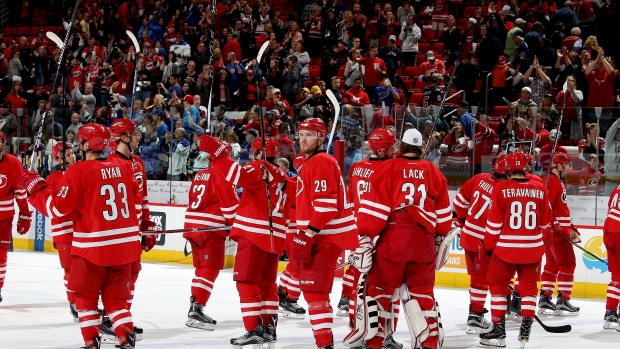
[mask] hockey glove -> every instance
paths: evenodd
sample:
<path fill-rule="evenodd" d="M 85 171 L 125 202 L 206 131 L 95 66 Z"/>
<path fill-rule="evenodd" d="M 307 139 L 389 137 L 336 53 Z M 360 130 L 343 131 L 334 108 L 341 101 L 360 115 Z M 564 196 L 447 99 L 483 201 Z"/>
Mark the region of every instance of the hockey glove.
<path fill-rule="evenodd" d="M 288 178 L 288 176 L 281 171 L 278 167 L 268 162 L 264 161 L 262 161 L 262 165 L 265 170 L 266 171 L 270 173 L 273 178 L 273 179 L 276 183 L 280 183 L 285 182 Z"/>
<path fill-rule="evenodd" d="M 18 184 L 19 188 L 26 190 L 31 196 L 34 196 L 40 191 L 46 187 L 46 183 L 44 179 L 40 177 L 38 173 L 34 171 L 23 170 L 19 179 Z"/>
<path fill-rule="evenodd" d="M 360 246 L 353 252 L 355 262 L 354 264 L 357 269 L 362 273 L 368 273 L 371 268 L 373 263 L 374 245 L 373 241 L 368 236 L 364 235 L 359 235 L 359 242 Z"/>
<path fill-rule="evenodd" d="M 555 221 L 556 222 L 552 223 L 552 230 L 553 238 L 557 239 L 558 240 L 563 240 L 563 237 L 570 238 L 570 235 L 566 234 L 563 229 L 559 222 Z"/>
<path fill-rule="evenodd" d="M 452 226 L 453 226 L 457 227 L 462 228 L 465 224 L 466 219 L 465 218 L 461 218 L 457 217 L 455 220 L 454 218 L 452 222 Z"/>
<path fill-rule="evenodd" d="M 571 224 L 570 239 L 571 241 L 575 243 L 579 243 L 581 242 L 580 233 L 577 229 L 573 224 Z"/>
<path fill-rule="evenodd" d="M 146 252 L 150 251 L 155 245 L 157 239 L 156 235 L 149 234 L 147 235 L 143 235 L 141 242 L 143 250 Z M 153 233 L 157 230 L 155 228 L 156 224 L 149 220 L 143 220 L 141 224 L 141 231 L 148 233 Z"/>
<path fill-rule="evenodd" d="M 305 231 L 298 231 L 298 233 L 294 236 L 293 240 L 294 246 L 294 256 L 300 264 L 311 261 L 311 252 L 312 246 L 315 241 L 316 240 Z"/>
<path fill-rule="evenodd" d="M 17 231 L 20 235 L 24 235 L 25 234 L 30 230 L 32 218 L 32 212 L 28 211 L 24 212 L 20 212 L 19 217 L 17 223 Z"/>
<path fill-rule="evenodd" d="M 492 253 L 492 250 L 487 249 L 484 245 L 483 241 L 481 241 L 479 245 L 479 258 L 481 259 L 490 258 Z"/>

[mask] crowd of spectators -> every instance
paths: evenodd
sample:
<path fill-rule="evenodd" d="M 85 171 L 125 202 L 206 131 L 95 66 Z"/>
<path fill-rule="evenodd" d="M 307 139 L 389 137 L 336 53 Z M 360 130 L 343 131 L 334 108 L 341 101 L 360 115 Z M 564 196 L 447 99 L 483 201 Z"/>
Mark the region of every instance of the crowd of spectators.
<path fill-rule="evenodd" d="M 485 0 L 348 1 L 336 0 L 293 0 L 218 1 L 214 11 L 210 2 L 201 0 L 168 1 L 90 0 L 80 7 L 71 23 L 73 1 L 55 0 L 46 5 L 33 2 L 20 8 L 1 38 L 0 51 L 2 86 L 0 93 L 0 126 L 9 139 L 7 151 L 21 152 L 19 144 L 30 144 L 41 124 L 46 146 L 65 138 L 72 142 L 79 127 L 88 121 L 108 125 L 117 118 L 129 118 L 138 124 L 144 137 L 137 152 L 145 159 L 149 178 L 186 180 L 208 163 L 196 144 L 199 134 L 210 133 L 231 142 L 237 161 L 247 162 L 251 145 L 261 129 L 279 141 L 282 163 L 291 165 L 296 151 L 295 126 L 306 117 L 320 117 L 331 127 L 333 108 L 325 93 L 331 89 L 343 110 L 335 137 L 345 141 L 345 176 L 350 165 L 370 155 L 365 137 L 376 127 L 393 127 L 397 133 L 414 126 L 422 131 L 428 156 L 437 163 L 456 186 L 491 163 L 494 155 L 513 145 L 537 149 L 535 158 L 544 172 L 544 153 L 557 137 L 560 148 L 576 147 L 585 179 L 603 176 L 609 185 L 620 183 L 620 135 L 617 109 L 620 78 L 613 61 L 619 55 L 616 4 L 610 0 L 570 1 L 502 0 L 485 4 Z M 47 25 L 55 26 L 61 39 L 69 32 L 66 64 L 59 75 L 57 89 L 51 90 L 61 52 L 45 35 Z M 133 31 L 141 47 L 134 47 L 124 31 Z M 267 41 L 268 49 L 257 63 L 257 50 Z M 41 120 L 48 103 L 52 110 Z M 395 75 L 402 77 L 404 86 L 396 82 Z"/>

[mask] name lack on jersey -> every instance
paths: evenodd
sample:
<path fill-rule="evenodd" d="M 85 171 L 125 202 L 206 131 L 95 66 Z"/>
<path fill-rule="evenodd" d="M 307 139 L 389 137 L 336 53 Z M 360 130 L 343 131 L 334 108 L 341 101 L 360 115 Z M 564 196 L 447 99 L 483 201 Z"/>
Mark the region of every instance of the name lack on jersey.
<path fill-rule="evenodd" d="M 425 170 L 403 169 L 403 178 L 408 178 L 425 179 L 424 176 L 424 171 Z"/>

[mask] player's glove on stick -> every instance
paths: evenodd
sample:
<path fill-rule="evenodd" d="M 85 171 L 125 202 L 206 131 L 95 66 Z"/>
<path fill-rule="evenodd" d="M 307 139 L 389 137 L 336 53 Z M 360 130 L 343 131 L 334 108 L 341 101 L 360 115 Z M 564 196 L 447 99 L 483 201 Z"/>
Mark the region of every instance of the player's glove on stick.
<path fill-rule="evenodd" d="M 479 245 L 479 255 L 480 259 L 489 258 L 490 258 L 492 253 L 492 249 L 490 250 L 485 247 L 483 242 L 481 241 Z"/>
<path fill-rule="evenodd" d="M 299 263 L 303 263 L 311 261 L 311 252 L 312 246 L 315 240 L 307 231 L 298 231 L 298 232 L 293 239 L 294 245 L 295 257 Z"/>
<path fill-rule="evenodd" d="M 19 179 L 18 184 L 19 188 L 26 190 L 31 196 L 34 196 L 40 191 L 46 187 L 46 183 L 44 179 L 40 177 L 38 173 L 34 171 L 23 170 Z"/>
<path fill-rule="evenodd" d="M 28 211 L 24 212 L 20 212 L 17 223 L 17 231 L 20 235 L 24 235 L 25 234 L 30 230 L 32 218 L 32 212 Z"/>
<path fill-rule="evenodd" d="M 372 240 L 368 236 L 364 235 L 359 235 L 359 242 L 360 246 L 354 251 L 353 256 L 354 254 L 355 267 L 362 273 L 368 273 L 372 266 L 373 260 L 374 248 L 374 244 Z"/>
<path fill-rule="evenodd" d="M 142 237 L 141 244 L 144 251 L 147 252 L 151 250 L 156 244 L 157 236 L 148 234 L 150 235 L 143 235 Z M 156 228 L 155 230 L 156 224 L 149 220 L 144 220 L 141 224 L 141 232 L 156 233 Z"/>

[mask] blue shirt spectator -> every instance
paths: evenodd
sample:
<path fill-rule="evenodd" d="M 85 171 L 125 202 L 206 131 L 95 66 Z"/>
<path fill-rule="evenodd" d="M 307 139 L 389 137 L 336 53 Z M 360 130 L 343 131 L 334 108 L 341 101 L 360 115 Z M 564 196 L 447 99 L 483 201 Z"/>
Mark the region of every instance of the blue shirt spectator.
<path fill-rule="evenodd" d="M 398 92 L 391 84 L 389 79 L 385 78 L 382 85 L 375 88 L 373 93 L 371 102 L 378 100 L 382 100 L 385 104 L 385 106 L 389 108 L 390 113 L 391 113 L 395 95 L 398 96 Z"/>
<path fill-rule="evenodd" d="M 233 52 L 228 53 L 228 60 L 230 63 L 226 65 L 226 69 L 230 78 L 230 83 L 229 88 L 232 94 L 233 93 L 240 89 L 240 84 L 241 78 L 245 73 L 245 68 L 243 64 L 237 60 L 236 54 Z"/>
<path fill-rule="evenodd" d="M 468 113 L 469 103 L 466 101 L 462 101 L 457 108 L 457 112 L 459 116 L 457 120 L 462 124 L 466 136 L 473 140 L 474 138 L 474 130 L 473 119 L 472 114 Z"/>

